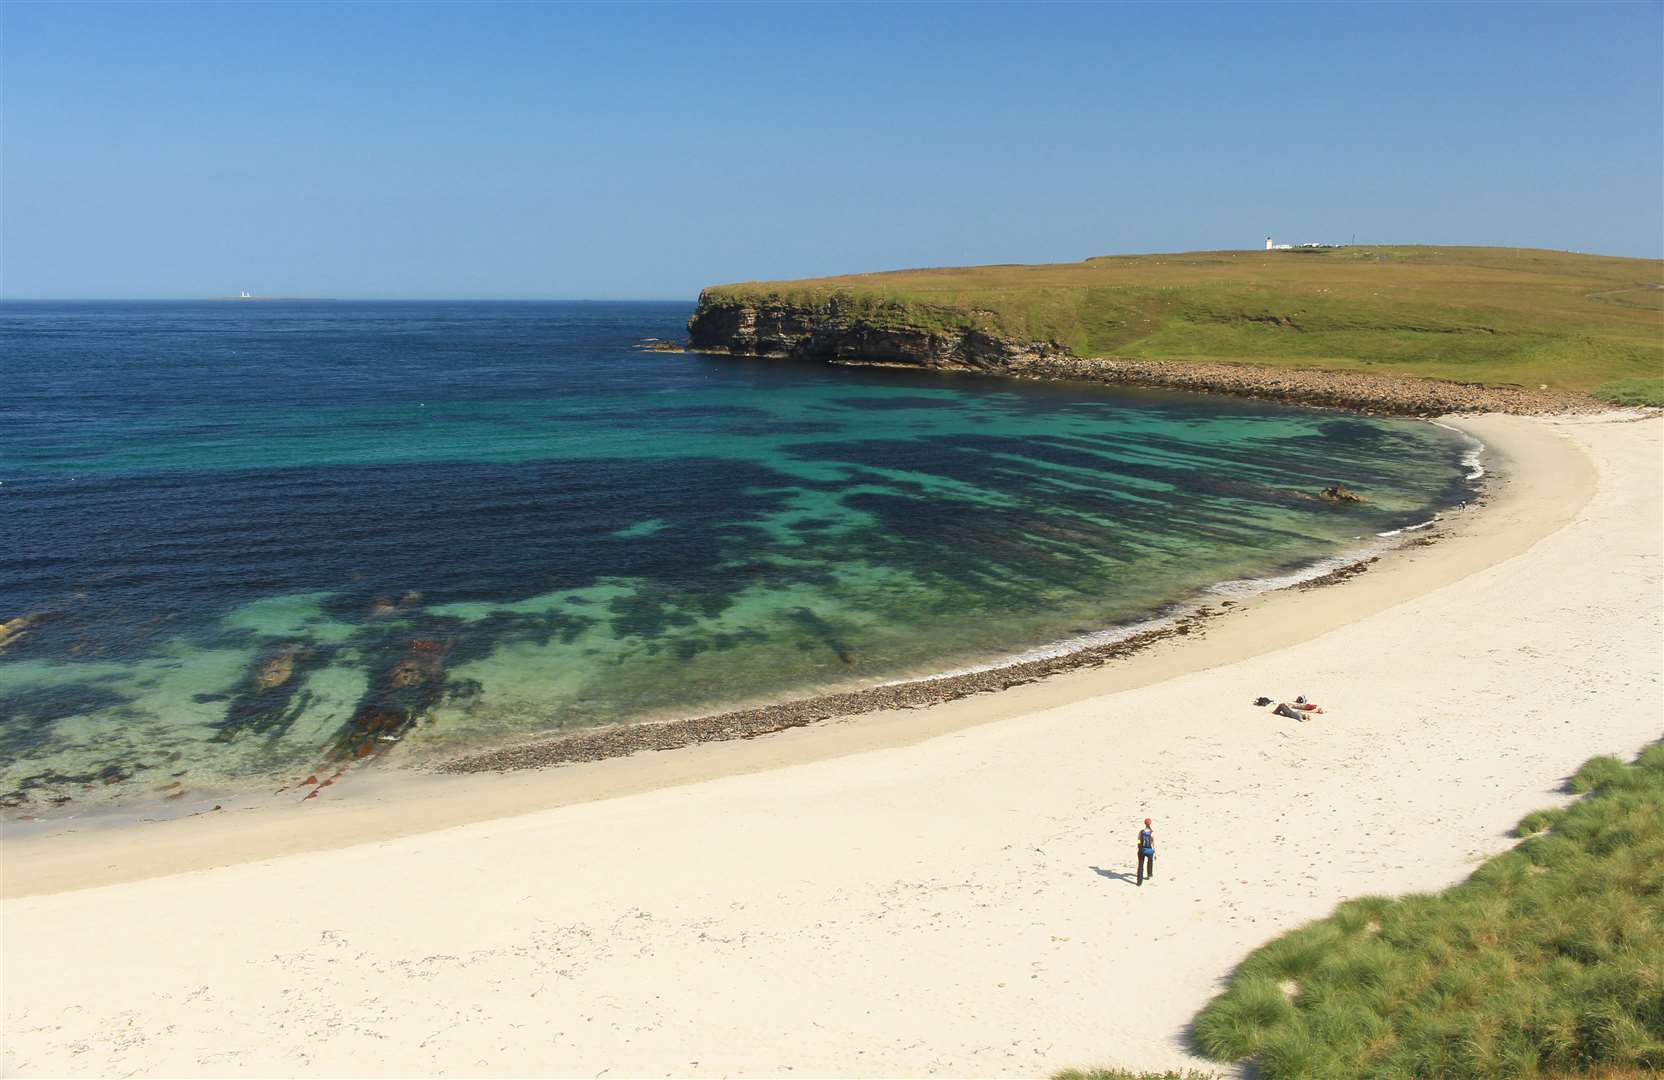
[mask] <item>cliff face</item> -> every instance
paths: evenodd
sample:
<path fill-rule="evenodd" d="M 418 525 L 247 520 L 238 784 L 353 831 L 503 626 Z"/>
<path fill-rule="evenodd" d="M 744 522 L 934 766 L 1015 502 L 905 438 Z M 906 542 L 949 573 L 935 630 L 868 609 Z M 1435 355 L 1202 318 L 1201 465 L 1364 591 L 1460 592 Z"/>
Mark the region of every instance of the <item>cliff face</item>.
<path fill-rule="evenodd" d="M 1068 350 L 1054 343 L 1019 341 L 970 327 L 952 326 L 937 328 L 879 325 L 835 299 L 811 307 L 766 301 L 756 302 L 702 294 L 688 326 L 692 348 L 738 355 L 779 356 L 826 361 L 861 361 L 938 368 L 1009 372 L 1019 370 L 1040 361 L 1068 357 Z"/>

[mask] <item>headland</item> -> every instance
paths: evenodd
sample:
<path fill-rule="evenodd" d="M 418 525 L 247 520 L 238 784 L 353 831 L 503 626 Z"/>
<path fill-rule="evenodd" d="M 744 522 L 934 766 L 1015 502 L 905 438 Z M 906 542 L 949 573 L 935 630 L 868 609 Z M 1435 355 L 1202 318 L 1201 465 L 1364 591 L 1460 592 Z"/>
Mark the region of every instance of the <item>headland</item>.
<path fill-rule="evenodd" d="M 1093 258 L 1078 263 L 925 269 L 706 288 L 689 326 L 691 347 L 734 354 L 974 370 L 1025 377 L 1079 379 L 1239 394 L 1424 417 L 1455 412 L 1552 413 L 1589 410 L 1595 400 L 1664 404 L 1664 267 L 1657 261 L 1524 249 L 1367 245 L 1308 251 L 1229 251 Z"/>

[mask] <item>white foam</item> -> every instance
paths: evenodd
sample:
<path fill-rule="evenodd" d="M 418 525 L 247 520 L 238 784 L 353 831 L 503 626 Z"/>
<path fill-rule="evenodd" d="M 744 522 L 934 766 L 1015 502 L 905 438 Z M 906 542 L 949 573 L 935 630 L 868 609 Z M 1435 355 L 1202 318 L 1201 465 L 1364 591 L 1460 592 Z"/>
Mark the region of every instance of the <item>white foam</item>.
<path fill-rule="evenodd" d="M 1423 522 L 1375 534 L 1377 537 L 1388 538 L 1397 536 L 1407 532 L 1415 532 L 1429 527 L 1441 520 L 1442 516 L 1437 514 L 1432 518 Z"/>
<path fill-rule="evenodd" d="M 1241 599 L 1307 582 L 1368 559 L 1378 554 L 1385 545 L 1368 544 L 1337 555 L 1324 558 L 1290 573 L 1259 578 L 1246 578 L 1223 581 L 1208 587 L 1205 593 L 1232 599 Z"/>
<path fill-rule="evenodd" d="M 1486 474 L 1483 458 L 1486 447 L 1482 441 L 1463 429 L 1435 421 L 1427 421 L 1434 426 L 1458 433 L 1469 443 L 1469 447 L 1461 459 L 1461 464 L 1469 470 L 1465 478 L 1469 481 L 1478 480 Z"/>
<path fill-rule="evenodd" d="M 1171 625 L 1185 614 L 1192 613 L 1199 605 L 1192 605 L 1185 609 L 1135 623 L 1110 628 L 1060 640 L 1017 653 L 969 666 L 923 676 L 901 678 L 878 684 L 878 686 L 893 686 L 909 683 L 934 681 L 1003 668 L 1026 662 L 1055 658 L 1093 647 L 1117 643 L 1149 630 L 1155 630 Z"/>

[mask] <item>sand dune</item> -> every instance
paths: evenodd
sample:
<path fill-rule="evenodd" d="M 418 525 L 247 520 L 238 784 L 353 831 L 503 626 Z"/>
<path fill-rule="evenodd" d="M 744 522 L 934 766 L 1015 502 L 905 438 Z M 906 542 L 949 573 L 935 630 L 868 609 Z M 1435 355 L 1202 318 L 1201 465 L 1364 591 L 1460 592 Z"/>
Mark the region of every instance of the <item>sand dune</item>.
<path fill-rule="evenodd" d="M 1344 586 L 1265 597 L 1212 625 L 1202 640 L 1171 643 L 1126 663 L 911 714 L 870 717 L 750 742 L 513 777 L 476 778 L 322 807 L 6 844 L 3 925 L 4 1070 L 7 1074 L 1034 1075 L 1076 1063 L 1152 1067 L 1190 1062 L 1183 1028 L 1236 960 L 1261 941 L 1354 895 L 1441 888 L 1508 843 L 1506 831 L 1590 754 L 1632 753 L 1661 732 L 1661 425 L 1611 416 L 1551 421 L 1493 417 L 1462 422 L 1496 450 L 1502 482 L 1489 507 L 1461 514 L 1440 544 L 1406 550 Z M 1156 880 L 1139 889 L 1126 880 L 1138 821 L 1153 816 L 1161 843 Z M 1307 724 L 1277 719 L 1249 701 L 1306 692 L 1329 708 Z"/>

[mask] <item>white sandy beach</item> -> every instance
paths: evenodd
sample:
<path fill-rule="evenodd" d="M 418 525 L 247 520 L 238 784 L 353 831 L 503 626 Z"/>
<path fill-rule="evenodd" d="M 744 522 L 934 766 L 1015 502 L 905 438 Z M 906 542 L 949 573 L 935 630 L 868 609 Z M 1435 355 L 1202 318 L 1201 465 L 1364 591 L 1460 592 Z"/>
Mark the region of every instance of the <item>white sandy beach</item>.
<path fill-rule="evenodd" d="M 1172 641 L 1121 663 L 921 711 L 865 717 L 744 742 L 511 776 L 432 779 L 360 796 L 65 836 L 8 837 L 3 853 L 3 1068 L 5 1075 L 1041 1075 L 1069 1065 L 1193 1066 L 1184 1027 L 1249 949 L 1352 896 L 1442 888 L 1509 843 L 1508 830 L 1529 809 L 1559 802 L 1563 778 L 1595 753 L 1630 755 L 1662 735 L 1664 422 L 1612 415 L 1552 421 L 1488 416 L 1460 421 L 1492 446 L 1503 481 L 1489 506 L 1457 515 L 1448 539 L 1399 553 L 1343 585 L 1264 597 L 1216 621 L 1197 639 Z M 1154 817 L 1160 846 L 1156 880 L 1137 889 L 1129 879 L 1133 835 L 1144 816 Z M 1305 692 L 1329 710 L 1306 724 L 1279 719 L 1249 702 Z"/>

